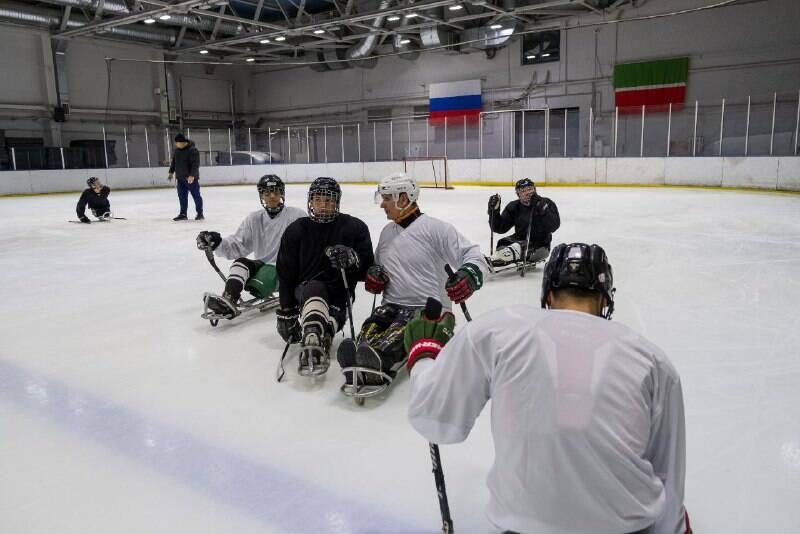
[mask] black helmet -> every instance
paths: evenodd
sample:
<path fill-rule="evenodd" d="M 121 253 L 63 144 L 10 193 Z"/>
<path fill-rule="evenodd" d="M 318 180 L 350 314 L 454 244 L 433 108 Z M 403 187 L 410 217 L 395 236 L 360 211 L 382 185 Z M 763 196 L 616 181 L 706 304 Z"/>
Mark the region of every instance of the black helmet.
<path fill-rule="evenodd" d="M 307 206 L 309 215 L 312 221 L 323 223 L 332 222 L 338 216 L 341 196 L 341 188 L 334 178 L 326 177 L 318 177 L 311 185 L 309 189 Z M 332 213 L 320 214 L 314 212 L 312 202 L 312 198 L 318 196 L 325 196 L 335 199 L 335 209 Z"/>
<path fill-rule="evenodd" d="M 515 191 L 519 192 L 518 191 L 523 188 L 532 186 L 535 187 L 535 183 L 529 178 L 525 178 L 518 180 L 515 184 Z"/>
<path fill-rule="evenodd" d="M 603 314 L 603 318 L 610 319 L 614 309 L 614 293 L 612 268 L 602 247 L 595 244 L 573 243 L 568 245 L 563 243 L 556 246 L 552 251 L 549 259 L 545 266 L 542 281 L 541 303 L 542 309 L 547 307 L 547 296 L 550 290 L 555 289 L 574 287 L 589 291 L 599 292 L 606 297 L 606 308 Z"/>
<path fill-rule="evenodd" d="M 273 217 L 277 215 L 284 208 L 285 194 L 285 186 L 282 180 L 277 175 L 269 174 L 261 177 L 257 185 L 260 200 L 262 205 L 269 215 Z M 263 199 L 263 194 L 274 190 L 277 189 L 281 197 L 281 201 L 277 207 L 271 208 L 267 206 Z"/>
<path fill-rule="evenodd" d="M 99 178 L 95 177 L 90 177 L 86 182 L 88 187 L 92 188 L 96 185 L 95 184 L 100 182 Z"/>

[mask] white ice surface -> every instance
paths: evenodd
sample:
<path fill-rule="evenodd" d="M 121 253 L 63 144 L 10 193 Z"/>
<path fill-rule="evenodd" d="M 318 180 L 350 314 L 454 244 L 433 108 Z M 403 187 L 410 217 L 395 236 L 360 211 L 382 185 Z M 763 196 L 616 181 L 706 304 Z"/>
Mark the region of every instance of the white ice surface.
<path fill-rule="evenodd" d="M 89 225 L 69 224 L 77 196 L 0 198 L 0 533 L 171 532 L 437 532 L 439 516 L 426 443 L 406 423 L 407 378 L 403 377 L 387 398 L 358 407 L 339 393 L 342 378 L 335 362 L 322 383 L 312 386 L 296 375 L 296 358 L 289 359 L 284 384 L 275 383 L 275 368 L 282 348 L 272 313 L 212 328 L 200 317 L 202 292 L 221 290 L 221 282 L 195 246 L 195 233 L 206 228 L 231 233 L 246 213 L 259 207 L 254 187 L 203 188 L 207 221 L 172 223 L 178 205 L 173 190 L 112 192 L 113 211 L 129 220 Z M 563 223 L 554 240 L 597 242 L 605 247 L 616 271 L 617 309 L 614 319 L 638 329 L 666 350 L 682 375 L 687 413 L 688 455 L 686 503 L 698 534 L 800 533 L 800 196 L 658 189 L 541 188 L 541 193 L 557 201 Z M 441 447 L 450 504 L 457 532 L 486 532 L 482 509 L 487 497 L 484 481 L 494 453 L 485 413 L 465 444 Z M 486 197 L 497 189 L 510 201 L 512 188 L 459 188 L 454 191 L 422 191 L 423 211 L 454 222 L 461 231 L 487 249 Z M 473 317 L 505 304 L 538 301 L 541 270 L 522 279 L 509 272 L 492 280 L 468 302 Z M 374 240 L 385 222 L 382 211 L 372 203 L 372 187 L 344 186 L 343 210 L 367 221 Z M 354 316 L 359 325 L 368 313 L 372 299 L 359 287 Z M 306 186 L 289 186 L 287 203 L 304 207 Z"/>

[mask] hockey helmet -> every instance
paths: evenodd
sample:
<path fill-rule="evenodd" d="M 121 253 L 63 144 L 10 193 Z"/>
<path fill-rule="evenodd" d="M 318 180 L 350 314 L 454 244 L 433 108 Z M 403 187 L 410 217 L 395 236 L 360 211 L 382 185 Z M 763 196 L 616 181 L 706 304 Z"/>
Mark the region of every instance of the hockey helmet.
<path fill-rule="evenodd" d="M 311 220 L 320 223 L 328 223 L 333 221 L 339 213 L 339 209 L 341 197 L 341 188 L 334 178 L 327 177 L 318 177 L 312 183 L 309 189 L 307 204 L 308 213 Z M 318 213 L 314 210 L 312 199 L 316 197 L 325 197 L 335 200 L 335 209 L 330 212 Z"/>
<path fill-rule="evenodd" d="M 384 195 L 390 195 L 395 202 L 398 202 L 401 194 L 404 193 L 408 196 L 409 203 L 413 203 L 417 201 L 419 197 L 420 191 L 415 179 L 404 173 L 393 173 L 383 178 L 379 184 L 374 197 L 375 203 L 380 205 Z"/>
<path fill-rule="evenodd" d="M 90 188 L 94 188 L 96 184 L 100 184 L 100 179 L 97 177 L 90 177 L 86 182 L 88 187 Z"/>
<path fill-rule="evenodd" d="M 606 299 L 605 308 L 602 314 L 605 319 L 610 319 L 614 309 L 614 301 L 613 272 L 603 248 L 595 244 L 573 243 L 568 245 L 563 243 L 556 246 L 552 251 L 549 259 L 544 268 L 541 296 L 541 308 L 547 308 L 547 296 L 550 290 L 572 287 L 595 292 L 600 292 Z"/>
<path fill-rule="evenodd" d="M 269 174 L 261 177 L 257 185 L 257 189 L 259 194 L 259 198 L 262 205 L 269 215 L 274 216 L 278 214 L 284 208 L 285 194 L 285 186 L 281 178 L 273 174 Z M 274 191 L 276 190 L 280 193 L 281 200 L 278 206 L 269 208 L 263 198 L 264 193 Z"/>

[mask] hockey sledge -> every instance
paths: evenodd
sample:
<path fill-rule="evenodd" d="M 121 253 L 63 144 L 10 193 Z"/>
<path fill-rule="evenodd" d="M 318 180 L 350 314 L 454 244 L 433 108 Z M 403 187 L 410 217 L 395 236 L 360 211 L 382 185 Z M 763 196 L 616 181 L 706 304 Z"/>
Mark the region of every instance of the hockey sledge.
<path fill-rule="evenodd" d="M 237 305 L 238 314 L 225 314 L 217 313 L 208 306 L 209 297 L 218 297 L 218 295 L 211 293 L 204 293 L 203 299 L 204 307 L 204 311 L 200 317 L 209 321 L 212 327 L 216 327 L 221 319 L 231 320 L 237 317 L 241 317 L 263 312 L 279 307 L 279 300 L 277 295 L 275 294 L 265 299 L 254 297 L 250 299 L 240 299 Z"/>
<path fill-rule="evenodd" d="M 355 365 L 345 365 L 340 369 L 346 381 L 341 387 L 340 390 L 345 396 L 353 398 L 356 404 L 360 406 L 364 404 L 367 398 L 379 395 L 388 389 L 392 382 L 393 378 L 388 374 L 376 369 Z M 356 349 L 355 343 L 350 339 L 345 339 L 340 345 L 336 355 L 341 365 L 344 362 L 354 362 Z M 371 375 L 376 376 L 382 380 L 382 384 L 368 384 L 363 382 L 364 375 Z M 351 378 L 351 383 L 347 383 L 348 373 Z"/>

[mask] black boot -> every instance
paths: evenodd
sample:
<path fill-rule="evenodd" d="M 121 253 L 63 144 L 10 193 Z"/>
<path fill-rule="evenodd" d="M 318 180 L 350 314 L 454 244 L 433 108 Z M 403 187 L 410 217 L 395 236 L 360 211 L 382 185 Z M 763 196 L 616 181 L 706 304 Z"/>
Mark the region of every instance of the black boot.
<path fill-rule="evenodd" d="M 182 221 L 187 220 L 187 215 L 185 214 L 180 214 L 172 219 L 174 220 L 172 221 Z"/>
<path fill-rule="evenodd" d="M 204 216 L 202 212 L 196 214 L 195 220 L 204 220 Z"/>

